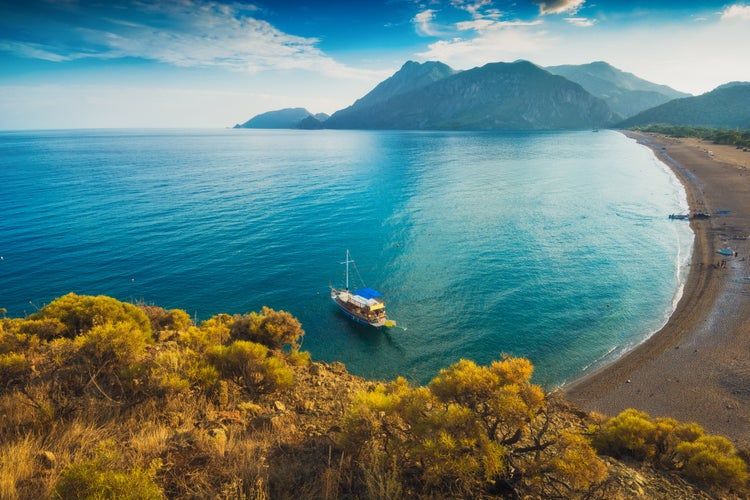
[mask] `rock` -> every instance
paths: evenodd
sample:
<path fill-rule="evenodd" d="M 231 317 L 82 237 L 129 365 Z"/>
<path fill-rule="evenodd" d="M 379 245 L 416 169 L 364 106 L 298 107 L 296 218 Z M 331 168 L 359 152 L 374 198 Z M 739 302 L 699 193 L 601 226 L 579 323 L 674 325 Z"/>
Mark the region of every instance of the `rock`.
<path fill-rule="evenodd" d="M 258 416 L 263 412 L 263 408 L 259 405 L 255 403 L 247 401 L 248 402 L 243 402 L 238 405 L 238 409 L 242 412 L 250 415 L 251 416 Z"/>
<path fill-rule="evenodd" d="M 332 372 L 338 374 L 342 375 L 348 373 L 345 365 L 341 362 L 336 361 L 338 362 L 335 362 L 331 363 L 330 367 Z"/>
<path fill-rule="evenodd" d="M 314 402 L 309 400 L 304 400 L 299 406 L 299 411 L 303 413 L 310 413 L 314 412 L 315 408 L 315 404 Z"/>
<path fill-rule="evenodd" d="M 285 412 L 286 411 L 286 407 L 284 403 L 278 400 L 274 402 L 274 407 L 277 411 L 281 412 Z"/>

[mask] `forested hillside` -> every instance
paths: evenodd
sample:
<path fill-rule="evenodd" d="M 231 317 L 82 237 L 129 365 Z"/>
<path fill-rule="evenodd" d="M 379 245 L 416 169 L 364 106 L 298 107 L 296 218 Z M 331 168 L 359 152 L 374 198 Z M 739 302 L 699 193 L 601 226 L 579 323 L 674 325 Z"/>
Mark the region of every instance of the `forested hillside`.
<path fill-rule="evenodd" d="M 750 130 L 750 83 L 734 83 L 721 86 L 714 90 L 699 96 L 677 99 L 642 112 L 620 123 L 618 127 L 626 128 L 651 124 L 714 128 Z"/>

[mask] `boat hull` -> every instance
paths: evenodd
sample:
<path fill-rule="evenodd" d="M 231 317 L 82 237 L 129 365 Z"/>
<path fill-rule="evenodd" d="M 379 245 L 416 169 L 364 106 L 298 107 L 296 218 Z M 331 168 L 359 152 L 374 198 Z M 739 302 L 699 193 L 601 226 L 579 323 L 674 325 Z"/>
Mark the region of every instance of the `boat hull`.
<path fill-rule="evenodd" d="M 373 319 L 371 319 L 358 312 L 354 307 L 340 299 L 336 290 L 332 290 L 331 294 L 331 298 L 334 303 L 348 318 L 360 324 L 378 328 L 386 326 L 387 319 L 384 317 L 380 317 Z"/>

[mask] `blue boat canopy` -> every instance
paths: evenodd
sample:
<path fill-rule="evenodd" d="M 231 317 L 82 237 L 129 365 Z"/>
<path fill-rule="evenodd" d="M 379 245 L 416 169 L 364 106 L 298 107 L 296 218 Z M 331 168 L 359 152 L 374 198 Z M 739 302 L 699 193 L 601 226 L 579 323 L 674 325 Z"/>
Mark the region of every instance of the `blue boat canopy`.
<path fill-rule="evenodd" d="M 353 293 L 356 295 L 358 295 L 366 299 L 380 298 L 382 295 L 381 293 L 371 288 L 367 287 L 368 288 L 363 288 L 358 290 Z"/>

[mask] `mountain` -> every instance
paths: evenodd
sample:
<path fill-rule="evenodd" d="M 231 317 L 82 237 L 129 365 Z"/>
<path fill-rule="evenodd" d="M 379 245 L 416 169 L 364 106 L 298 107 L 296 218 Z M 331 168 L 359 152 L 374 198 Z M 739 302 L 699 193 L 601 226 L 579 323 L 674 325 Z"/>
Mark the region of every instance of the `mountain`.
<path fill-rule="evenodd" d="M 612 110 L 625 118 L 631 117 L 642 111 L 662 104 L 674 99 L 687 97 L 691 95 L 677 91 L 665 85 L 661 85 L 646 81 L 630 73 L 624 72 L 605 62 L 600 61 L 582 65 L 566 65 L 545 67 L 547 71 L 564 77 L 580 85 L 591 94 L 604 100 Z"/>
<path fill-rule="evenodd" d="M 311 130 L 323 129 L 324 127 L 323 121 L 326 119 L 321 120 L 312 115 L 310 115 L 302 120 L 297 124 L 296 128 Z"/>
<path fill-rule="evenodd" d="M 718 87 L 712 91 L 699 96 L 677 99 L 640 113 L 616 125 L 625 128 L 640 125 L 659 124 L 717 128 L 729 128 L 750 129 L 750 82 L 733 82 Z"/>
<path fill-rule="evenodd" d="M 419 89 L 457 73 L 457 71 L 440 62 L 426 62 L 421 64 L 413 61 L 408 61 L 394 75 L 377 85 L 373 90 L 353 104 L 350 108 L 365 108 L 386 101 L 395 96 Z"/>
<path fill-rule="evenodd" d="M 303 125 L 307 125 L 303 128 L 323 128 L 314 126 L 315 122 L 320 123 L 325 122 L 329 115 L 321 114 L 314 115 L 304 108 L 288 108 L 280 110 L 271 111 L 257 115 L 242 124 L 235 125 L 235 128 L 301 128 L 302 120 L 307 120 Z M 313 117 L 314 123 L 306 119 Z"/>
<path fill-rule="evenodd" d="M 520 61 L 513 63 L 494 63 L 462 72 L 455 72 L 441 63 L 408 63 L 389 79 L 383 82 L 369 94 L 348 108 L 334 113 L 325 124 L 326 128 L 349 129 L 413 129 L 420 130 L 439 129 L 462 130 L 530 130 L 604 127 L 613 123 L 615 116 L 604 102 L 588 93 L 579 85 L 560 76 L 554 75 L 527 61 Z M 438 78 L 430 83 L 429 78 Z"/>

